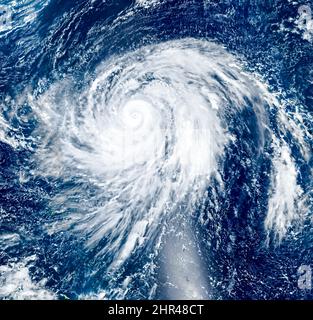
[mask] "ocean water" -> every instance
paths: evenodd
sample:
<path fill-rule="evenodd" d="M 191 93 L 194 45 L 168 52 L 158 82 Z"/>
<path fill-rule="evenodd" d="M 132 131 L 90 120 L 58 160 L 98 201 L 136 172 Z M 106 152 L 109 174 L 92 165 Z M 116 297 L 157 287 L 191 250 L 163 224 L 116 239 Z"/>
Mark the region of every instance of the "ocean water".
<path fill-rule="evenodd" d="M 313 21 L 311 17 L 312 1 L 266 0 L 179 0 L 74 0 L 25 0 L 21 1 L 1 0 L 0 7 L 0 299 L 312 299 L 310 274 L 313 263 L 312 177 L 313 115 Z"/>

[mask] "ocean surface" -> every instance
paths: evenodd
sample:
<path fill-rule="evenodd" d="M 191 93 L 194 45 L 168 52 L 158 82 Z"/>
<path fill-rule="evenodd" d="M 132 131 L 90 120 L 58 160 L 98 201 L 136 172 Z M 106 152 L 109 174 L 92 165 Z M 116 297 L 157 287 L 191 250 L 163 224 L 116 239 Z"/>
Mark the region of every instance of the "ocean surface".
<path fill-rule="evenodd" d="M 311 15 L 312 1 L 267 0 L 72 0 L 0 0 L 0 299 L 313 299 L 310 276 L 313 265 L 313 170 L 313 22 Z"/>

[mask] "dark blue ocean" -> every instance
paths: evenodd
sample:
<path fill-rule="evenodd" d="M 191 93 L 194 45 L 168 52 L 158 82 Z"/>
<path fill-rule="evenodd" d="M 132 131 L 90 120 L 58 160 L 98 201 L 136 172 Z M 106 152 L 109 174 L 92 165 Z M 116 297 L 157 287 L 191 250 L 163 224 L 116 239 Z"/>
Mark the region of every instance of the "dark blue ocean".
<path fill-rule="evenodd" d="M 266 0 L 72 0 L 0 0 L 0 299 L 312 299 L 313 237 L 313 178 L 313 22 L 312 1 Z"/>

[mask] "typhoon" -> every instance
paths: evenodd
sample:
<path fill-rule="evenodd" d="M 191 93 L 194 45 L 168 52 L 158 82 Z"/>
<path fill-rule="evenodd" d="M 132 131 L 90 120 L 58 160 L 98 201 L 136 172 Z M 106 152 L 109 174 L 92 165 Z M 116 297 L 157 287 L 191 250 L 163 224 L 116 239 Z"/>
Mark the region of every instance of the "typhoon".
<path fill-rule="evenodd" d="M 275 0 L 268 4 L 244 2 L 240 3 L 200 1 L 86 1 L 49 1 L 4 2 L 2 9 L 0 36 L 0 189 L 0 299 L 311 299 L 308 287 L 299 286 L 299 271 L 313 264 L 312 239 L 312 102 L 308 77 L 312 76 L 310 28 L 305 28 L 309 13 L 288 2 L 287 7 Z"/>

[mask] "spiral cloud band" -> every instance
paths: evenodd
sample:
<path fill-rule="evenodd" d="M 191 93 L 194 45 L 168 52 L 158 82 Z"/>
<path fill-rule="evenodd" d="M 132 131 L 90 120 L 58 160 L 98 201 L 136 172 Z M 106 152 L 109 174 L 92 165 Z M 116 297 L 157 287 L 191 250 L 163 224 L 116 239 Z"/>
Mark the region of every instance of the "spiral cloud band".
<path fill-rule="evenodd" d="M 71 175 L 79 176 L 81 183 L 93 183 L 98 189 L 97 200 L 102 204 L 91 208 L 80 207 L 48 228 L 51 232 L 69 229 L 85 235 L 87 248 L 95 247 L 103 237 L 107 241 L 101 252 L 112 252 L 112 265 L 117 266 L 124 262 L 136 248 L 145 245 L 145 240 L 151 238 L 161 220 L 174 214 L 183 203 L 187 214 L 191 214 L 196 203 L 203 196 L 212 175 L 218 176 L 219 159 L 223 154 L 229 142 L 235 138 L 228 132 L 226 114 L 235 114 L 245 108 L 253 108 L 257 121 L 255 125 L 259 131 L 259 148 L 263 147 L 264 131 L 267 125 L 266 107 L 270 104 L 274 107 L 275 100 L 261 83 L 244 73 L 236 60 L 221 47 L 213 43 L 190 39 L 186 39 L 146 47 L 117 58 L 109 59 L 100 66 L 86 88 L 77 93 L 70 79 L 54 85 L 34 102 L 45 136 L 46 143 L 38 155 L 38 160 L 43 172 L 49 167 L 49 174 L 60 177 Z M 71 209 L 72 203 L 65 200 L 65 209 Z M 274 219 L 279 218 L 268 216 L 267 223 Z"/>
<path fill-rule="evenodd" d="M 306 211 L 306 202 L 297 180 L 297 170 L 290 147 L 280 138 L 282 133 L 290 132 L 301 145 L 301 157 L 306 160 L 308 151 L 304 139 L 304 134 L 295 122 L 287 120 L 279 101 L 256 76 L 245 71 L 242 62 L 219 45 L 209 41 L 186 38 L 142 47 L 133 51 L 109 57 L 80 83 L 69 77 L 63 77 L 35 95 L 25 91 L 18 101 L 29 104 L 38 124 L 32 140 L 18 139 L 23 146 L 34 151 L 34 167 L 30 173 L 52 180 L 56 185 L 62 183 L 62 192 L 55 192 L 49 203 L 51 217 L 44 225 L 46 233 L 51 236 L 66 234 L 83 243 L 84 250 L 93 254 L 105 264 L 104 269 L 114 279 L 122 278 L 118 296 L 108 284 L 105 297 L 124 297 L 130 276 L 122 276 L 123 266 L 131 259 L 145 252 L 153 252 L 152 261 L 162 251 L 163 237 L 174 228 L 178 233 L 181 227 L 175 223 L 193 218 L 198 219 L 203 226 L 215 219 L 208 208 L 196 214 L 197 208 L 207 205 L 204 199 L 214 198 L 215 208 L 219 208 L 218 190 L 228 191 L 230 182 L 224 179 L 222 173 L 228 154 L 232 153 L 237 143 L 238 136 L 233 129 L 237 120 L 244 127 L 242 134 L 253 135 L 255 139 L 250 141 L 255 158 L 266 155 L 266 148 L 273 148 L 272 168 L 268 171 L 272 193 L 267 202 L 267 211 L 264 217 L 264 228 L 268 236 L 268 245 L 273 238 L 278 244 L 286 235 L 294 220 L 304 215 Z M 199 284 L 194 283 L 184 287 L 189 296 L 198 298 L 210 297 L 209 293 L 195 292 Z M 9 125 L 1 118 L 1 138 L 16 148 L 18 143 L 6 135 Z M 274 109 L 278 118 L 276 130 L 271 129 L 270 113 Z M 196 246 L 190 245 L 191 253 L 185 255 L 185 262 L 189 259 L 197 260 Z M 174 255 L 177 245 L 173 244 L 172 249 L 166 244 L 165 256 Z M 251 189 L 258 184 L 257 178 L 251 177 Z M 243 113 L 248 115 L 249 123 L 244 123 L 241 117 Z M 180 281 L 174 267 L 169 272 Z M 247 166 L 252 165 L 250 160 L 242 159 Z M 188 227 L 189 232 L 188 241 L 192 238 L 192 230 Z M 177 272 L 187 273 L 181 265 Z M 237 147 L 248 150 L 245 145 Z"/>

